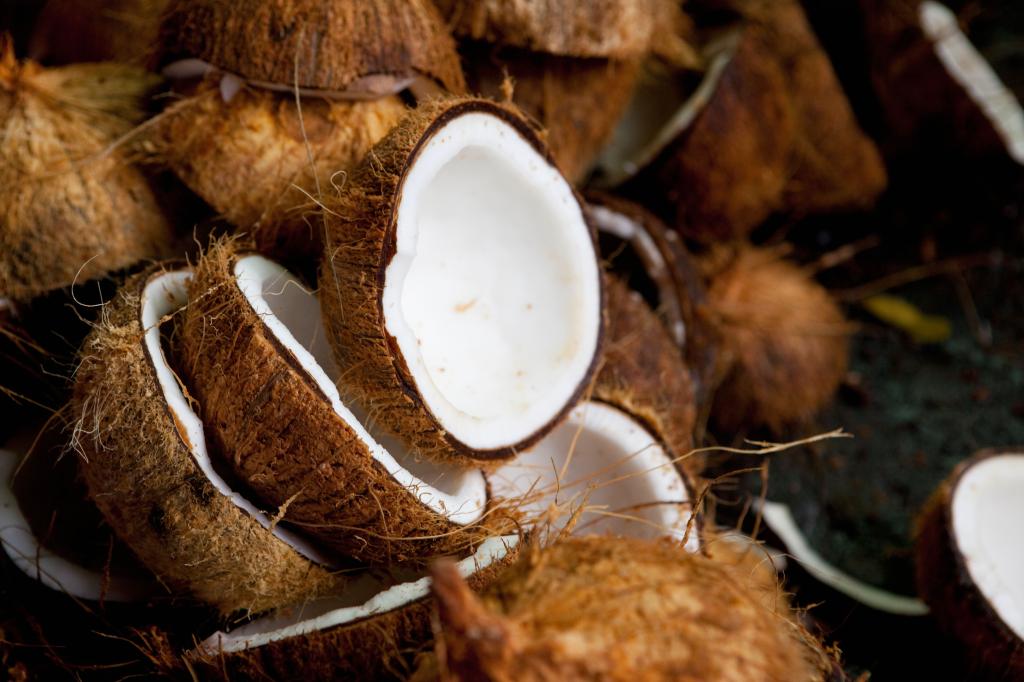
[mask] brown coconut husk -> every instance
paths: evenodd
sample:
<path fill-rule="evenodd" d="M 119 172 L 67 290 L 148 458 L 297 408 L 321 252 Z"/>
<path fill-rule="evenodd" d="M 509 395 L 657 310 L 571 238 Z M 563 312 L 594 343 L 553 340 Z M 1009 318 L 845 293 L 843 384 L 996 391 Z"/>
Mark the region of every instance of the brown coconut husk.
<path fill-rule="evenodd" d="M 105 0 L 100 7 L 90 0 L 48 0 L 38 18 L 29 43 L 28 54 L 35 60 L 56 64 L 107 61 L 141 64 L 145 61 L 157 38 L 161 14 L 169 0 Z"/>
<path fill-rule="evenodd" d="M 248 0 L 229 2 L 222 0 L 172 0 L 163 18 L 156 64 L 162 66 L 180 59 L 197 58 L 243 78 L 278 85 L 327 90 L 343 91 L 367 77 L 384 77 L 388 79 L 425 78 L 446 92 L 463 93 L 464 82 L 453 40 L 446 30 L 442 19 L 429 0 L 348 0 L 326 3 L 315 0 Z"/>
<path fill-rule="evenodd" d="M 216 76 L 205 79 L 187 98 L 173 105 L 164 113 L 153 137 L 154 152 L 187 185 L 239 230 L 251 234 L 259 251 L 293 262 L 315 261 L 322 249 L 324 227 L 318 217 L 318 203 L 324 195 L 334 195 L 345 182 L 345 174 L 404 114 L 407 108 L 397 94 L 366 101 L 342 101 L 311 97 L 296 98 L 258 88 L 244 87 L 228 102 L 223 101 Z"/>
<path fill-rule="evenodd" d="M 569 538 L 547 549 L 531 548 L 478 599 L 467 588 L 448 564 L 435 568 L 433 588 L 438 601 L 439 621 L 438 660 L 443 679 L 468 680 L 775 680 L 825 680 L 833 676 L 837 664 L 816 639 L 794 622 L 785 608 L 767 609 L 747 581 L 738 579 L 737 572 L 706 557 L 687 553 L 679 544 L 620 538 Z"/>
<path fill-rule="evenodd" d="M 961 642 L 971 662 L 982 672 L 994 679 L 1014 679 L 1024 676 L 1024 643 L 1001 618 L 975 584 L 953 532 L 952 503 L 954 492 L 964 474 L 973 466 L 989 458 L 1015 452 L 991 449 L 981 451 L 960 464 L 930 497 L 916 521 L 916 580 L 918 592 L 928 605 L 932 614 L 943 629 Z M 1006 542 L 1014 542 L 1009 536 Z"/>
<path fill-rule="evenodd" d="M 301 601 L 338 588 L 344 581 L 303 557 L 216 490 L 195 462 L 174 416 L 165 401 L 155 371 L 155 365 L 144 344 L 140 312 L 142 289 L 161 270 L 154 268 L 127 281 L 83 345 L 74 391 L 74 411 L 79 420 L 75 439 L 82 455 L 81 469 L 91 496 L 113 529 L 147 567 L 174 590 L 187 591 L 225 613 L 265 610 Z"/>
<path fill-rule="evenodd" d="M 231 241 L 215 242 L 198 262 L 189 290 L 190 306 L 183 318 L 181 361 L 190 391 L 197 399 L 211 439 L 224 462 L 245 486 L 281 516 L 338 553 L 376 565 L 421 564 L 438 556 L 464 553 L 490 531 L 477 525 L 463 526 L 430 509 L 415 492 L 398 483 L 372 454 L 368 444 L 333 410 L 331 403 L 248 303 L 234 276 L 234 265 L 242 254 Z"/>
<path fill-rule="evenodd" d="M 321 273 L 321 300 L 329 340 L 356 401 L 373 409 L 372 415 L 383 429 L 399 434 L 414 453 L 443 461 L 494 461 L 507 458 L 537 442 L 570 410 L 586 390 L 587 380 L 582 381 L 575 395 L 552 421 L 527 440 L 510 447 L 487 451 L 473 450 L 445 432 L 415 390 L 410 371 L 393 348 L 393 340 L 385 326 L 381 300 L 385 269 L 393 256 L 395 209 L 400 198 L 404 176 L 420 145 L 449 120 L 468 112 L 482 112 L 501 118 L 550 160 L 535 129 L 514 107 L 476 99 L 446 99 L 421 105 L 379 143 L 350 177 L 344 192 L 327 207 L 328 237 Z M 595 371 L 598 352 L 589 371 Z"/>
<path fill-rule="evenodd" d="M 546 131 L 546 141 L 558 166 L 569 179 L 580 182 L 608 140 L 627 105 L 640 70 L 640 61 L 566 57 L 512 48 L 502 48 L 483 43 L 466 42 L 459 48 L 463 56 L 470 91 L 498 100 L 505 100 L 511 87 L 511 101 L 536 120 Z"/>
<path fill-rule="evenodd" d="M 0 176 L 0 296 L 23 300 L 78 282 L 96 279 L 141 261 L 168 255 L 174 236 L 142 172 L 130 165 L 126 150 L 117 144 L 143 117 L 143 97 L 160 80 L 138 68 L 114 64 L 94 64 L 45 69 L 32 62 L 17 63 L 10 42 L 0 43 L 0 158 Z"/>
<path fill-rule="evenodd" d="M 847 337 L 851 330 L 835 300 L 802 269 L 784 260 L 774 250 L 740 246 L 714 249 L 701 260 L 708 282 L 707 316 L 710 322 L 717 327 L 720 340 L 718 373 L 721 378 L 713 399 L 711 419 L 721 431 L 734 431 L 746 426 L 766 426 L 778 432 L 791 423 L 807 420 L 831 399 L 846 372 L 848 357 Z"/>

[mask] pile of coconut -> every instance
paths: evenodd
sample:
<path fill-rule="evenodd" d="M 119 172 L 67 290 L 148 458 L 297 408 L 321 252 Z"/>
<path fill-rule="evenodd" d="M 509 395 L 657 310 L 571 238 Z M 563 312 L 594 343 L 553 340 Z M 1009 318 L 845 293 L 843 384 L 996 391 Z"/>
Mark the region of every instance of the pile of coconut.
<path fill-rule="evenodd" d="M 837 659 L 790 605 L 771 558 L 758 544 L 716 530 L 700 448 L 708 428 L 729 439 L 750 429 L 789 434 L 829 402 L 846 374 L 848 324 L 838 303 L 782 245 L 756 244 L 756 229 L 770 219 L 869 208 L 887 184 L 882 154 L 860 128 L 824 53 L 796 1 L 497 0 L 124 0 L 99 13 L 85 0 L 49 0 L 23 44 L 6 37 L 0 51 L 0 351 L 15 370 L 3 376 L 1 541 L 11 567 L 110 622 L 125 622 L 144 675 L 245 679 L 583 679 L 826 680 L 843 676 Z M 949 582 L 921 581 L 940 603 L 975 548 L 1000 565 L 973 572 L 978 592 L 952 615 L 994 598 L 1008 626 L 991 633 L 992 660 L 1020 662 L 1022 596 L 1008 577 L 1021 558 L 984 534 L 974 549 L 951 544 L 947 519 L 975 518 L 959 508 L 988 498 L 972 491 L 1016 455 L 999 455 L 957 475 L 926 520 L 924 552 L 949 564 Z M 922 8 L 923 42 L 938 18 Z M 949 65 L 942 42 L 934 66 Z"/>

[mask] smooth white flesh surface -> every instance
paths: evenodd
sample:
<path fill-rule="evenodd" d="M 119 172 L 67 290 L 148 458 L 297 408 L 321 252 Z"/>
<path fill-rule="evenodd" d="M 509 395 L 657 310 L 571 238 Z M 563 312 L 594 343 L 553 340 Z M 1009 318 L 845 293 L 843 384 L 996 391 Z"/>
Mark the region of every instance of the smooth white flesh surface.
<path fill-rule="evenodd" d="M 933 43 L 936 54 L 950 75 L 966 92 L 988 118 L 1004 142 L 1009 154 L 1016 162 L 1024 164 L 1024 110 L 1014 95 L 1002 82 L 991 66 L 962 32 L 955 14 L 943 4 L 929 0 L 922 3 L 919 8 L 921 29 Z"/>
<path fill-rule="evenodd" d="M 326 339 L 317 295 L 304 288 L 296 278 L 279 265 L 261 256 L 248 256 L 239 259 L 234 268 L 237 284 L 249 303 L 268 328 L 314 380 L 341 420 L 356 433 L 372 457 L 382 464 L 395 480 L 430 509 L 456 523 L 465 525 L 479 520 L 485 510 L 487 498 L 486 481 L 481 471 L 454 467 L 417 460 L 393 441 L 387 441 L 388 448 L 372 436 L 357 415 L 343 404 L 334 381 L 340 375 Z"/>
<path fill-rule="evenodd" d="M 972 580 L 1000 617 L 1018 637 L 1024 638 L 1024 515 L 1024 452 L 984 458 L 968 468 L 956 484 L 952 500 L 952 534 Z"/>
<path fill-rule="evenodd" d="M 199 644 L 197 653 L 208 656 L 254 648 L 273 642 L 352 623 L 402 608 L 429 595 L 430 577 L 423 577 L 379 591 L 375 590 L 372 579 L 352 587 L 339 597 L 321 599 L 256 620 L 227 633 L 217 632 Z M 503 559 L 508 552 L 518 544 L 519 536 L 506 536 L 486 539 L 472 556 L 462 560 L 457 565 L 460 574 L 465 578 Z"/>
<path fill-rule="evenodd" d="M 23 513 L 12 487 L 12 478 L 23 455 L 10 449 L 0 449 L 0 545 L 15 566 L 29 577 L 53 589 L 77 598 L 95 601 L 129 602 L 143 600 L 153 593 L 153 584 L 147 580 L 114 575 L 106 576 L 59 556 L 40 544 Z"/>
<path fill-rule="evenodd" d="M 143 290 L 141 319 L 145 335 L 144 340 L 146 350 L 153 364 L 166 403 L 175 416 L 179 434 L 200 470 L 209 480 L 216 490 L 265 528 L 271 529 L 274 535 L 311 560 L 327 566 L 331 562 L 312 545 L 279 524 L 272 524 L 271 519 L 240 493 L 234 490 L 215 470 L 209 456 L 202 421 L 192 409 L 166 359 L 161 342 L 160 324 L 167 316 L 177 312 L 187 304 L 187 286 L 192 275 L 190 270 L 177 270 L 153 277 Z"/>
<path fill-rule="evenodd" d="M 625 413 L 605 403 L 584 402 L 572 410 L 567 419 L 536 445 L 496 471 L 490 478 L 494 495 L 508 499 L 524 499 L 516 507 L 532 525 L 545 520 L 552 505 L 558 505 L 561 513 L 551 520 L 551 531 L 556 533 L 564 527 L 577 508 L 583 509 L 573 530 L 576 534 L 603 534 L 644 538 L 669 537 L 686 540 L 687 550 L 699 550 L 698 528 L 692 522 L 692 500 L 685 482 L 667 453 L 645 428 Z"/>
<path fill-rule="evenodd" d="M 394 338 L 427 407 L 448 434 L 470 448 L 488 451 L 517 445 L 543 428 L 564 409 L 585 379 L 595 356 L 601 323 L 600 270 L 594 245 L 580 205 L 567 181 L 512 127 L 492 114 L 467 113 L 442 126 L 421 149 L 404 180 L 397 212 L 396 253 L 386 271 L 383 306 L 387 330 Z"/>

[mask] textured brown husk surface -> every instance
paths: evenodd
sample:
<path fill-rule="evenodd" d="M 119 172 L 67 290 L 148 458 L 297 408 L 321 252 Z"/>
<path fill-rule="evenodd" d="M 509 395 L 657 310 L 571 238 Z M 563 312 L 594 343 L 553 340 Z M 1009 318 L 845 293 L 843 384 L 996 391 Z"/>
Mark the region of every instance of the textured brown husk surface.
<path fill-rule="evenodd" d="M 141 171 L 131 166 L 123 146 L 114 145 L 142 119 L 143 98 L 158 80 L 138 68 L 112 64 L 91 64 L 45 69 L 31 62 L 16 63 L 9 45 L 0 41 L 0 180 L 0 296 L 23 300 L 78 282 L 99 278 L 137 262 L 169 255 L 174 235 Z"/>
<path fill-rule="evenodd" d="M 407 679 L 415 653 L 429 649 L 433 637 L 431 615 L 435 607 L 433 597 L 426 597 L 396 609 L 349 624 L 339 626 L 308 635 L 288 638 L 244 651 L 211 656 L 195 656 L 195 660 L 210 677 L 221 679 L 377 680 Z M 520 550 L 517 544 L 500 560 L 470 575 L 466 581 L 471 590 L 480 591 L 495 581 L 516 559 Z"/>
<path fill-rule="evenodd" d="M 343 581 L 302 557 L 217 491 L 196 464 L 165 401 L 151 359 L 144 348 L 140 312 L 142 287 L 160 271 L 152 270 L 129 280 L 104 310 L 100 321 L 84 343 L 74 389 L 74 413 L 80 421 L 75 440 L 83 458 L 81 468 L 90 495 L 112 528 L 150 570 L 175 591 L 187 591 L 225 613 L 266 610 L 301 601 L 337 588 Z"/>
<path fill-rule="evenodd" d="M 784 604 L 769 610 L 739 571 L 701 555 L 688 554 L 678 543 L 631 540 L 628 538 L 569 538 L 547 549 L 532 548 L 477 600 L 451 570 L 435 570 L 434 590 L 439 603 L 441 635 L 438 653 L 441 668 L 460 680 L 771 680 L 776 681 L 823 680 L 832 672 L 833 662 L 817 642 L 794 622 Z"/>
<path fill-rule="evenodd" d="M 848 336 L 852 330 L 834 299 L 805 272 L 772 250 L 747 246 L 721 247 L 706 254 L 701 262 L 708 280 L 707 318 L 716 326 L 721 340 L 718 368 L 720 382 L 714 395 L 711 418 L 722 431 L 736 430 L 744 426 L 763 425 L 778 432 L 789 424 L 805 421 L 830 400 L 847 370 Z"/>
<path fill-rule="evenodd" d="M 256 313 L 237 285 L 233 268 L 239 255 L 230 241 L 216 242 L 199 261 L 190 290 L 191 304 L 183 319 L 182 364 L 189 389 L 198 400 L 208 435 L 223 462 L 264 504 L 337 553 L 378 565 L 422 563 L 436 556 L 464 552 L 484 533 L 477 526 L 461 527 L 421 503 L 417 493 L 399 484 L 375 458 L 357 432 L 336 413 L 320 387 Z"/>
<path fill-rule="evenodd" d="M 453 41 L 435 7 L 427 0 L 342 0 L 331 2 L 316 0 L 172 0 L 161 24 L 161 46 L 155 62 L 161 65 L 183 58 L 200 58 L 223 70 L 251 79 L 281 85 L 341 91 L 363 77 L 379 75 L 402 78 L 424 76 L 448 92 L 463 93 L 464 83 Z"/>
<path fill-rule="evenodd" d="M 28 46 L 30 57 L 50 63 L 64 64 L 84 62 L 112 61 L 141 64 L 146 60 L 156 41 L 161 13 L 169 0 L 106 0 L 99 6 L 92 0 L 47 0 L 37 21 Z"/>
<path fill-rule="evenodd" d="M 244 86 L 228 103 L 222 99 L 216 75 L 202 82 L 192 94 L 165 110 L 153 137 L 154 153 L 192 189 L 239 230 L 252 234 L 260 251 L 280 256 L 318 258 L 323 242 L 323 222 L 317 218 L 317 202 L 323 194 L 333 194 L 344 181 L 344 174 L 403 117 L 406 107 L 397 95 L 369 101 L 337 101 L 305 96 L 298 103 L 293 95 Z"/>
<path fill-rule="evenodd" d="M 414 452 L 429 458 L 466 462 L 468 458 L 487 460 L 504 459 L 541 439 L 573 406 L 590 380 L 585 376 L 576 394 L 550 423 L 527 440 L 493 452 L 474 451 L 447 434 L 425 406 L 396 343 L 386 329 L 381 302 L 385 271 L 394 249 L 394 231 L 403 180 L 419 149 L 440 126 L 460 115 L 476 111 L 490 114 L 508 123 L 543 153 L 543 148 L 534 131 L 514 108 L 484 100 L 452 99 L 421 105 L 375 147 L 350 177 L 345 188 L 336 201 L 329 202 L 327 240 L 321 275 L 321 299 L 328 339 L 354 398 L 362 405 L 369 406 L 372 419 L 384 429 L 397 434 Z"/>
<path fill-rule="evenodd" d="M 978 672 L 994 679 L 1017 679 L 1024 675 L 1024 643 L 997 614 L 973 581 L 952 530 L 952 501 L 958 484 L 970 467 L 990 457 L 1006 453 L 991 450 L 978 453 L 958 466 L 936 490 L 926 504 L 917 521 L 916 536 L 916 579 L 918 591 L 943 629 L 960 641 L 966 654 Z"/>

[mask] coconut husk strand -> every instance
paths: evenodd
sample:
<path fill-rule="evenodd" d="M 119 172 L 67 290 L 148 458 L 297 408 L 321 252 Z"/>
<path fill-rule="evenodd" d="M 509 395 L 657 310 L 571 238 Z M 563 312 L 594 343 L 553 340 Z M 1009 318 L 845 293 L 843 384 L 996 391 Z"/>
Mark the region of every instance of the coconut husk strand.
<path fill-rule="evenodd" d="M 438 661 L 443 678 L 462 680 L 779 680 L 826 680 L 835 673 L 835 662 L 818 641 L 797 625 L 784 608 L 766 609 L 754 590 L 730 568 L 703 556 L 686 553 L 678 544 L 625 538 L 570 538 L 545 549 L 532 547 L 479 598 L 473 595 L 449 565 L 439 565 L 434 572 L 433 588 L 439 612 Z"/>
<path fill-rule="evenodd" d="M 321 300 L 329 338 L 348 390 L 385 432 L 393 433 L 415 453 L 442 461 L 496 460 L 506 458 L 536 442 L 562 418 L 585 391 L 596 367 L 602 332 L 602 285 L 594 237 L 575 193 L 548 158 L 534 131 L 515 109 L 483 100 L 443 100 L 420 106 L 380 142 L 352 174 L 338 200 L 327 205 L 328 240 L 321 275 Z"/>
<path fill-rule="evenodd" d="M 183 370 L 223 462 L 255 495 L 284 519 L 339 553 L 378 565 L 421 563 L 435 556 L 464 552 L 480 538 L 487 507 L 487 490 L 482 471 L 418 462 L 393 442 L 376 440 L 365 425 L 370 422 L 344 405 L 333 382 L 341 379 L 324 336 L 318 300 L 288 271 L 263 257 L 237 252 L 232 242 L 216 242 L 199 261 L 188 295 L 193 302 L 184 315 L 181 349 Z"/>
<path fill-rule="evenodd" d="M 0 155 L 4 160 L 0 172 L 0 296 L 22 300 L 78 282 L 99 278 L 142 261 L 168 255 L 174 236 L 143 174 L 130 164 L 123 148 L 116 143 L 142 119 L 141 105 L 146 94 L 159 80 L 135 67 L 112 64 L 94 64 L 45 69 L 32 62 L 17 63 L 9 41 L 0 45 Z"/>
<path fill-rule="evenodd" d="M 345 174 L 405 114 L 406 106 L 397 94 L 364 101 L 344 101 L 313 97 L 296 98 L 253 87 L 242 87 L 226 102 L 218 75 L 210 75 L 189 92 L 189 96 L 166 109 L 152 137 L 154 154 L 173 171 L 183 182 L 239 230 L 251 234 L 260 251 L 292 262 L 315 262 L 323 247 L 323 223 L 318 217 L 318 202 L 324 194 L 333 195 L 345 181 Z"/>
<path fill-rule="evenodd" d="M 851 330 L 835 300 L 807 274 L 771 250 L 742 246 L 724 247 L 709 252 L 702 261 L 708 284 L 707 314 L 710 322 L 719 328 L 719 378 L 711 410 L 711 419 L 721 431 L 737 430 L 745 426 L 763 425 L 779 432 L 785 425 L 809 419 L 832 398 L 846 372 L 848 357 L 848 336 Z"/>
<path fill-rule="evenodd" d="M 1019 492 L 1024 484 L 1024 451 L 1014 450 L 984 450 L 961 463 L 933 494 L 918 519 L 916 547 L 916 574 L 918 590 L 941 627 L 962 643 L 966 654 L 980 676 L 993 679 L 1016 679 L 1024 675 L 1024 567 L 1022 563 L 1019 520 L 1023 511 Z"/>
<path fill-rule="evenodd" d="M 276 525 L 222 479 L 211 466 L 202 423 L 193 411 L 161 346 L 161 322 L 174 316 L 187 301 L 186 284 L 192 273 L 186 270 L 163 271 L 157 268 L 127 280 L 83 345 L 80 364 L 75 377 L 74 412 L 79 419 L 74 441 L 82 456 L 81 470 L 91 497 L 117 535 L 149 569 L 174 591 L 187 591 L 225 613 L 268 610 L 338 589 L 344 580 L 321 567 L 322 557 L 311 547 Z"/>
<path fill-rule="evenodd" d="M 400 574 L 396 576 L 366 575 L 356 579 L 351 587 L 341 594 L 288 608 L 225 631 L 215 632 L 185 654 L 185 658 L 213 679 L 249 679 L 358 680 L 407 679 L 415 653 L 430 649 L 432 641 L 431 614 L 434 608 L 429 576 Z M 519 552 L 519 536 L 495 536 L 484 541 L 471 556 L 458 562 L 456 569 L 472 590 L 483 590 L 514 562 Z"/>
<path fill-rule="evenodd" d="M 220 0 L 171 0 L 161 24 L 159 50 L 155 62 L 160 68 L 183 59 L 195 59 L 245 79 L 270 85 L 332 91 L 392 94 L 419 80 L 432 89 L 455 93 L 464 92 L 464 82 L 454 43 L 435 7 L 427 0 L 348 0 L 326 3 L 315 0 L 245 0 L 237 3 Z"/>
<path fill-rule="evenodd" d="M 108 61 L 143 64 L 157 39 L 160 17 L 169 0 L 107 0 L 99 7 L 89 0 L 47 0 L 36 22 L 28 47 L 28 54 L 35 60 L 53 64 Z"/>

